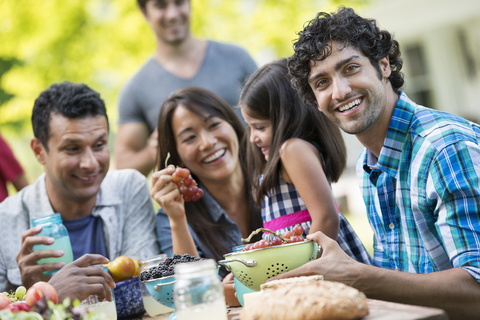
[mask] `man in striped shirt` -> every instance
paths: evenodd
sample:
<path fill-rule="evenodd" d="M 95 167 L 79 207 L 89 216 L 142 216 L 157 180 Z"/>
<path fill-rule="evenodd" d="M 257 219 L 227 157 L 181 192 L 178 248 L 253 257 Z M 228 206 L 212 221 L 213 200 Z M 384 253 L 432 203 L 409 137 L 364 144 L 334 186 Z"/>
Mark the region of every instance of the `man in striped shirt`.
<path fill-rule="evenodd" d="M 351 8 L 340 8 L 338 12 L 331 14 L 321 13 L 304 28 L 294 46 L 296 52 L 289 60 L 289 69 L 296 89 L 307 104 L 316 107 L 347 133 L 354 134 L 365 147 L 357 162 L 357 174 L 367 209 L 368 218 L 374 232 L 374 266 L 363 265 L 347 257 L 334 241 L 319 233 L 309 237 L 323 246 L 323 257 L 277 278 L 313 274 L 323 274 L 326 280 L 340 281 L 357 288 L 371 298 L 435 307 L 445 309 L 451 319 L 480 318 L 480 130 L 480 126 L 454 115 L 433 110 L 415 104 L 401 91 L 404 81 L 401 72 L 402 63 L 398 44 L 387 31 L 379 30 L 374 21 L 359 17 Z"/>

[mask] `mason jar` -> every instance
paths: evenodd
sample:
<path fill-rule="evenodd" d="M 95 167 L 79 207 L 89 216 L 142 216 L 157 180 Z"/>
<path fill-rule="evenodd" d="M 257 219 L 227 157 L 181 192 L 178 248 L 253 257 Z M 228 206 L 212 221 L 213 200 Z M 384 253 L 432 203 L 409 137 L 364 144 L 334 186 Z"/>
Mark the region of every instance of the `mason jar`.
<path fill-rule="evenodd" d="M 73 253 L 71 244 L 67 229 L 64 225 L 60 213 L 56 213 L 51 215 L 33 219 L 31 221 L 33 227 L 39 226 L 43 227 L 42 231 L 35 236 L 45 236 L 54 238 L 54 243 L 50 245 L 33 245 L 33 251 L 40 250 L 62 250 L 65 254 L 60 257 L 43 258 L 38 261 L 38 264 L 63 262 L 66 264 L 73 262 Z M 59 270 L 57 270 L 43 272 L 46 274 L 51 274 Z"/>
<path fill-rule="evenodd" d="M 117 319 L 117 313 L 116 309 L 115 300 L 114 290 L 110 289 L 112 296 L 113 301 L 108 301 L 105 299 L 100 301 L 97 295 L 91 295 L 80 303 L 79 307 L 87 310 L 91 313 L 98 316 L 102 319 L 115 320 Z M 91 268 L 100 267 L 97 265 L 92 265 L 88 267 Z M 108 272 L 108 267 L 102 267 L 104 271 Z"/>
<path fill-rule="evenodd" d="M 176 264 L 175 267 L 174 300 L 177 320 L 188 320 L 192 319 L 201 320 L 227 320 L 227 314 L 226 305 L 223 288 L 217 274 L 216 265 L 215 260 L 202 260 L 200 261 Z"/>
<path fill-rule="evenodd" d="M 140 279 L 139 276 L 140 288 L 144 307 L 148 315 L 152 317 L 163 314 L 170 313 L 174 311 L 174 309 L 165 306 L 157 301 L 151 296 L 146 287 Z M 139 261 L 139 271 L 140 273 L 151 268 L 152 267 L 157 266 L 161 263 L 167 258 L 167 254 L 161 254 L 156 256 L 151 257 Z"/>

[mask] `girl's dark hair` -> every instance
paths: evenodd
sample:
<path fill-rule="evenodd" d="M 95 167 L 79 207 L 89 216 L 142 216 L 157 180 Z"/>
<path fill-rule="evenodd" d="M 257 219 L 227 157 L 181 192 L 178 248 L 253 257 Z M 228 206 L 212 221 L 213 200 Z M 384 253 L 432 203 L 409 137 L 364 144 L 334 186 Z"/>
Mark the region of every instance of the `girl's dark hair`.
<path fill-rule="evenodd" d="M 330 14 L 323 12 L 318 13 L 315 19 L 311 20 L 303 30 L 298 33 L 299 37 L 294 44 L 294 54 L 287 60 L 292 83 L 305 103 L 309 106 L 317 107 L 317 102 L 307 79 L 311 70 L 310 61 L 324 61 L 332 52 L 332 42 L 337 42 L 345 46 L 351 46 L 357 49 L 369 59 L 381 79 L 382 75 L 378 61 L 388 56 L 392 74 L 388 78 L 395 92 L 399 94 L 404 83 L 403 74 L 400 72 L 403 64 L 398 43 L 387 30 L 379 30 L 374 19 L 365 19 L 359 16 L 350 8 L 339 7 L 338 12 Z"/>
<path fill-rule="evenodd" d="M 300 99 L 292 87 L 288 78 L 287 59 L 281 59 L 270 63 L 257 70 L 248 80 L 242 91 L 239 104 L 252 118 L 270 120 L 272 127 L 272 139 L 269 151 L 269 161 L 267 162 L 260 149 L 249 142 L 247 149 L 247 170 L 252 180 L 255 200 L 259 206 L 274 187 L 278 185 L 278 178 L 281 166 L 280 149 L 284 142 L 293 138 L 299 138 L 316 144 L 320 151 L 324 161 L 322 164 L 325 174 L 330 181 L 335 182 L 339 179 L 346 164 L 346 148 L 339 128 L 324 115 L 316 109 L 307 107 Z M 250 130 L 247 129 L 246 142 L 248 142 Z M 259 183 L 260 174 L 264 174 L 263 181 Z"/>
<path fill-rule="evenodd" d="M 262 226 L 261 215 L 258 209 L 254 207 L 250 189 L 251 184 L 246 173 L 246 159 L 245 146 L 242 140 L 244 135 L 245 130 L 241 121 L 230 106 L 221 98 L 215 94 L 207 90 L 199 88 L 183 88 L 170 95 L 164 102 L 161 107 L 158 120 L 158 142 L 157 165 L 158 170 L 163 169 L 168 152 L 171 155 L 167 164 L 180 165 L 181 161 L 180 157 L 178 153 L 172 126 L 172 117 L 177 107 L 181 105 L 203 118 L 211 116 L 218 117 L 231 125 L 235 131 L 239 144 L 239 159 L 245 179 L 245 184 L 246 188 L 245 199 L 250 205 L 249 211 L 252 230 Z M 196 202 L 185 202 L 185 209 L 188 222 L 197 235 L 199 240 L 208 248 L 216 260 L 223 260 L 223 254 L 231 252 L 231 248 L 227 248 L 221 240 L 220 235 L 227 238 L 230 236 L 224 229 L 213 220 L 203 198 Z M 197 181 L 202 182 L 192 173 L 193 178 Z"/>

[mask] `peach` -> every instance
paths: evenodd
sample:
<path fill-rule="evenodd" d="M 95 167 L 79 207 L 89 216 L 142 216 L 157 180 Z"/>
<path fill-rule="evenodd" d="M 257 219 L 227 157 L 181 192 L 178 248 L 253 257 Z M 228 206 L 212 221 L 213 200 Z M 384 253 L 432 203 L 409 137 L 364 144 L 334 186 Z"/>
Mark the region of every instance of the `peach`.
<path fill-rule="evenodd" d="M 10 305 L 11 301 L 9 297 L 7 295 L 0 293 L 0 310 L 4 309 L 5 308 L 9 305 Z"/>
<path fill-rule="evenodd" d="M 58 295 L 56 290 L 53 286 L 46 282 L 41 281 L 36 283 L 31 287 L 27 291 L 25 298 L 25 302 L 30 306 L 34 305 L 38 301 L 44 296 L 49 300 L 51 300 L 56 305 L 58 301 Z"/>
<path fill-rule="evenodd" d="M 108 269 L 112 275 L 112 277 L 115 282 L 119 282 L 130 278 L 134 276 L 135 270 L 135 265 L 134 261 L 130 258 L 126 256 L 119 256 L 112 261 L 107 264 Z"/>

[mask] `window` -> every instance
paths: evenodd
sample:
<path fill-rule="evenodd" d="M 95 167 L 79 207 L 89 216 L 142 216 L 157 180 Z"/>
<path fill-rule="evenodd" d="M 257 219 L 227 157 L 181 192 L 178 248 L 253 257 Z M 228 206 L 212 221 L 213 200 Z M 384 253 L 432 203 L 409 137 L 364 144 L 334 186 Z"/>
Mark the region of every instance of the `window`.
<path fill-rule="evenodd" d="M 406 85 L 405 90 L 407 94 L 414 102 L 427 107 L 433 108 L 432 94 L 428 70 L 424 55 L 423 48 L 420 44 L 416 44 L 410 46 L 405 49 L 405 63 L 407 67 L 406 74 L 409 78 L 406 78 Z"/>

